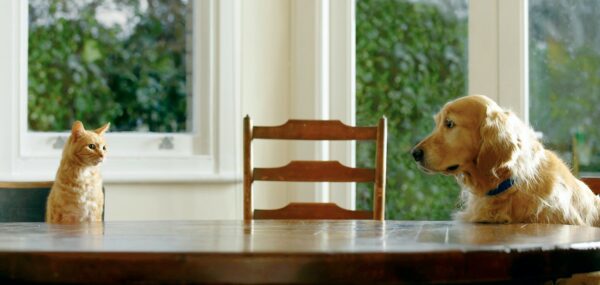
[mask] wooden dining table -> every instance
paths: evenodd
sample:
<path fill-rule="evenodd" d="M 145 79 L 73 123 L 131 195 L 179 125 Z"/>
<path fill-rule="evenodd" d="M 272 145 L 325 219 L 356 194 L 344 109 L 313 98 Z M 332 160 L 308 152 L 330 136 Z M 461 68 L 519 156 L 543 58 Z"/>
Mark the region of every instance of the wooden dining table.
<path fill-rule="evenodd" d="M 581 226 L 538 224 L 476 224 L 441 221 L 301 220 L 260 220 L 247 222 L 234 220 L 222 221 L 149 221 L 111 222 L 74 225 L 53 225 L 42 223 L 0 223 L 0 284 L 15 282 L 91 283 L 178 283 L 355 283 L 362 284 L 385 283 L 423 283 L 510 281 L 531 282 L 554 280 L 578 273 L 600 270 L 600 228 Z"/>

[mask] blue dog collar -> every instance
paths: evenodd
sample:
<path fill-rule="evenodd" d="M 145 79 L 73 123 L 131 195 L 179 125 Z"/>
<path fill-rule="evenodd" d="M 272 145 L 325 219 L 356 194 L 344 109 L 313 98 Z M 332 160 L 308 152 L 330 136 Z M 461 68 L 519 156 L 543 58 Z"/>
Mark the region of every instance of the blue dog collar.
<path fill-rule="evenodd" d="M 499 184 L 497 188 L 489 190 L 486 194 L 488 196 L 495 196 L 504 192 L 514 185 L 515 182 L 513 178 L 510 178 L 503 181 Z"/>

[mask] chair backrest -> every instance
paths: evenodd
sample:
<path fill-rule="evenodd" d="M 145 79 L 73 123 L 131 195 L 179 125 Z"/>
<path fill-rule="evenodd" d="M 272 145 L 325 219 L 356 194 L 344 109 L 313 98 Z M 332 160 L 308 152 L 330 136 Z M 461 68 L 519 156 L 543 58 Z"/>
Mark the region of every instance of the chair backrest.
<path fill-rule="evenodd" d="M 0 182 L 0 222 L 45 222 L 46 203 L 48 195 L 52 186 L 53 182 Z"/>
<path fill-rule="evenodd" d="M 595 194 L 600 195 L 600 177 L 582 177 L 579 179 L 588 185 L 588 186 Z"/>
<path fill-rule="evenodd" d="M 386 145 L 387 130 L 385 117 L 381 118 L 377 126 L 363 127 L 356 127 L 348 126 L 337 120 L 290 120 L 280 126 L 253 126 L 250 117 L 246 116 L 244 120 L 244 220 L 259 219 L 366 219 L 383 220 L 385 209 Z M 337 161 L 292 161 L 285 166 L 272 168 L 253 168 L 252 157 L 252 143 L 253 139 L 307 140 L 372 140 L 376 142 L 375 169 L 346 167 Z M 343 209 L 333 203 L 291 203 L 281 209 L 269 210 L 259 209 L 253 210 L 252 185 L 254 181 L 324 182 L 373 182 L 374 186 L 373 205 L 372 211 L 356 211 Z"/>

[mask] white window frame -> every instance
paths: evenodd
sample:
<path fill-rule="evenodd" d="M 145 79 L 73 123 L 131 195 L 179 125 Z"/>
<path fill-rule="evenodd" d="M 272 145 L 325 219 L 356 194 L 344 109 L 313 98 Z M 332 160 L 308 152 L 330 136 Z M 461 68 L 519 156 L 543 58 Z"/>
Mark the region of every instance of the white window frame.
<path fill-rule="evenodd" d="M 349 125 L 355 125 L 355 0 L 291 0 L 292 13 L 291 18 L 291 80 L 290 117 L 309 119 L 335 119 Z M 349 209 L 355 209 L 355 185 L 351 183 L 293 183 L 288 186 L 288 198 L 290 202 L 306 201 L 311 202 L 332 202 Z M 309 145 L 302 143 L 292 143 L 291 151 L 294 157 L 321 160 L 337 160 L 346 165 L 355 166 L 355 143 L 350 141 L 330 143 L 326 140 Z"/>
<path fill-rule="evenodd" d="M 529 123 L 529 46 L 529 7 L 528 0 L 488 0 L 484 1 L 470 0 L 469 25 L 469 89 L 471 93 L 477 93 L 490 94 L 501 106 L 511 108 L 524 122 Z M 586 176 L 598 176 L 598 173 L 579 173 Z M 543 137 L 543 133 L 537 132 L 538 137 Z"/>
<path fill-rule="evenodd" d="M 481 94 L 489 96 L 503 107 L 510 109 L 526 122 L 529 122 L 529 97 L 528 48 L 528 0 L 469 0 L 468 65 L 469 73 L 469 94 Z"/>
<path fill-rule="evenodd" d="M 109 152 L 107 162 L 102 166 L 104 180 L 110 182 L 234 182 L 240 181 L 239 161 L 241 156 L 239 139 L 240 135 L 239 48 L 240 38 L 239 33 L 240 7 L 239 0 L 201 0 L 194 3 L 193 94 L 193 130 L 189 133 L 107 133 Z M 0 132 L 3 138 L 0 143 L 0 180 L 53 180 L 60 158 L 61 150 L 52 147 L 58 136 L 66 137 L 69 133 L 53 133 L 29 132 L 27 126 L 27 44 L 28 40 L 27 13 L 28 1 L 9 0 L 0 2 L 0 35 L 9 44 L 0 46 L 0 75 L 4 75 L 0 80 Z M 159 149 L 159 144 L 165 136 L 172 140 L 174 148 L 169 150 Z M 100 126 L 85 126 L 91 129 Z"/>

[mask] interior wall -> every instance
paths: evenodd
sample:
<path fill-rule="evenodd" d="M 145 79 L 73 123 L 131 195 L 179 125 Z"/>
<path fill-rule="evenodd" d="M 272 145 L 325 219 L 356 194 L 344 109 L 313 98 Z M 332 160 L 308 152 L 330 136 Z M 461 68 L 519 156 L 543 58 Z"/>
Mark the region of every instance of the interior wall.
<path fill-rule="evenodd" d="M 235 219 L 240 218 L 236 209 L 236 201 L 239 191 L 235 184 L 192 184 L 188 183 L 180 184 L 175 183 L 165 184 L 137 184 L 107 183 L 105 187 L 106 193 L 105 217 L 106 221 L 123 220 L 183 220 L 206 219 Z"/>
<path fill-rule="evenodd" d="M 242 29 L 242 69 L 243 77 L 241 89 L 247 93 L 242 96 L 242 109 L 244 113 L 249 115 L 255 125 L 274 125 L 283 124 L 289 117 L 290 85 L 290 46 L 291 42 L 290 31 L 290 1 L 270 0 L 244 1 L 242 7 L 242 17 L 244 23 Z M 258 140 L 253 142 L 254 157 L 253 161 L 255 166 L 280 166 L 288 162 L 288 143 L 279 141 L 272 141 Z M 272 208 L 284 206 L 287 201 L 287 185 L 282 183 L 254 183 L 254 194 L 255 208 Z"/>
<path fill-rule="evenodd" d="M 290 0 L 242 0 L 241 5 L 241 109 L 240 120 L 248 113 L 255 124 L 280 124 L 289 118 L 290 77 Z M 242 219 L 242 191 L 241 183 L 220 183 L 216 184 L 194 183 L 162 183 L 158 184 L 128 183 L 106 183 L 106 220 L 161 220 L 184 219 Z M 254 162 L 256 166 L 265 165 L 279 165 L 287 161 L 288 146 L 283 142 L 265 141 L 255 143 L 254 154 Z M 285 185 L 274 183 L 265 184 L 257 183 L 255 194 L 255 206 L 269 208 L 282 206 L 287 200 L 287 190 Z"/>

